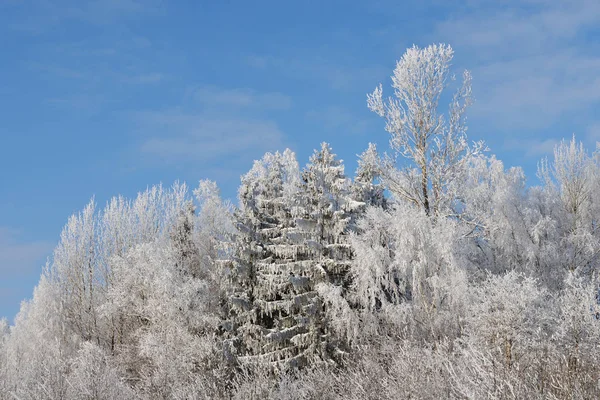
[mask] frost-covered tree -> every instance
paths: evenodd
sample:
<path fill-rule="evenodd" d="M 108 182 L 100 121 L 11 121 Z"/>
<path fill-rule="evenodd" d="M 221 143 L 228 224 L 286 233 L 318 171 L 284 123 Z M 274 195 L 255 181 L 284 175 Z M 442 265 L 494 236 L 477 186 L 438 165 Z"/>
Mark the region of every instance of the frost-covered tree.
<path fill-rule="evenodd" d="M 93 202 L 81 213 L 71 218 L 30 302 L 25 302 L 0 352 L 2 393 L 21 399 L 90 398 L 131 398 L 140 395 L 151 398 L 177 395 L 187 398 L 214 385 L 205 372 L 218 373 L 219 348 L 215 337 L 222 315 L 220 308 L 223 304 L 222 278 L 217 266 L 216 243 L 222 239 L 216 234 L 230 231 L 229 214 L 218 198 L 216 187 L 200 196 L 207 199 L 199 203 L 199 216 L 195 214 L 185 185 L 176 184 L 169 191 L 157 186 L 140 193 L 134 201 L 116 197 L 97 213 Z M 210 245 L 199 245 L 205 239 Z"/>
<path fill-rule="evenodd" d="M 170 235 L 171 243 L 176 251 L 177 255 L 176 267 L 182 276 L 188 275 L 194 278 L 200 277 L 201 271 L 201 266 L 199 250 L 194 242 L 195 218 L 195 206 L 190 199 L 180 211 L 174 226 L 171 229 Z"/>
<path fill-rule="evenodd" d="M 364 209 L 365 203 L 354 199 L 350 180 L 345 176 L 343 161 L 337 158 L 328 143 L 323 142 L 320 150 L 316 150 L 310 158 L 310 162 L 302 173 L 302 189 L 298 194 L 295 211 L 297 224 L 305 236 L 305 245 L 311 249 L 311 261 L 319 273 L 309 277 L 311 286 L 317 291 L 324 306 L 325 314 L 319 322 L 319 328 L 322 332 L 319 340 L 325 344 L 325 353 L 320 356 L 326 358 L 334 357 L 340 350 L 343 340 L 352 336 L 356 326 L 352 324 L 353 315 L 347 302 L 345 293 L 351 284 L 350 264 L 354 254 L 348 239 L 350 234 L 355 228 L 355 222 Z M 366 173 L 367 167 L 364 162 L 363 166 Z M 371 148 L 371 159 L 374 148 Z"/>
<path fill-rule="evenodd" d="M 213 307 L 209 282 L 189 277 L 181 273 L 178 263 L 180 259 L 180 249 L 170 243 L 155 242 L 136 246 L 123 257 L 114 261 L 113 270 L 118 283 L 114 285 L 108 295 L 109 303 L 105 311 L 118 318 L 122 325 L 122 336 L 117 348 L 116 360 L 126 369 L 128 382 L 135 383 L 136 388 L 143 393 L 159 393 L 167 397 L 172 389 L 177 388 L 181 390 L 194 381 L 193 372 L 215 367 L 212 360 L 218 360 L 214 335 L 220 322 L 217 309 Z"/>
<path fill-rule="evenodd" d="M 551 300 L 544 288 L 540 288 L 538 284 L 534 279 L 524 277 L 513 270 L 503 275 L 490 276 L 482 284 L 471 289 L 469 306 L 467 332 L 473 340 L 481 341 L 480 345 L 487 347 L 497 355 L 498 360 L 508 367 L 518 365 L 525 367 L 538 356 L 537 352 L 545 341 L 550 340 L 552 315 L 549 305 Z"/>
<path fill-rule="evenodd" d="M 10 328 L 6 319 L 1 317 L 0 322 L 0 392 L 8 392 L 8 376 L 9 372 L 7 369 L 7 348 L 6 344 L 9 338 L 10 332 Z M 2 399 L 1 395 L 0 399 Z"/>
<path fill-rule="evenodd" d="M 460 227 L 456 221 L 442 220 L 435 223 L 420 210 L 404 205 L 389 210 L 373 207 L 367 209 L 366 215 L 358 224 L 360 234 L 352 236 L 352 244 L 356 255 L 352 265 L 353 286 L 352 295 L 359 308 L 363 325 L 361 330 L 364 334 L 376 336 L 390 332 L 394 335 L 406 334 L 419 340 L 441 340 L 458 336 L 462 328 L 467 280 L 462 265 L 466 259 L 461 249 L 465 241 L 458 232 Z"/>
<path fill-rule="evenodd" d="M 538 174 L 543 183 L 543 205 L 548 211 L 548 217 L 554 222 L 556 231 L 560 239 L 555 239 L 556 255 L 555 263 L 551 261 L 549 268 L 589 275 L 595 272 L 598 265 L 598 256 L 600 252 L 600 234 L 597 215 L 600 203 L 594 195 L 597 191 L 599 167 L 587 153 L 581 143 L 577 143 L 574 136 L 570 142 L 562 141 L 555 147 L 553 161 L 549 162 L 546 158 L 540 165 Z"/>
<path fill-rule="evenodd" d="M 439 103 L 445 90 L 454 78 L 450 73 L 450 65 L 454 52 L 448 44 L 432 45 L 422 49 L 414 46 L 407 51 L 397 63 L 391 79 L 395 97 L 383 100 L 381 84 L 372 94 L 367 95 L 367 102 L 370 109 L 386 120 L 386 130 L 391 134 L 390 145 L 395 154 L 384 157 L 382 175 L 383 180 L 393 195 L 423 209 L 427 215 L 447 214 L 452 205 L 454 194 L 449 191 L 449 184 L 462 175 L 463 168 L 469 157 L 482 149 L 481 143 L 471 147 L 467 144 L 465 117 L 466 110 L 471 103 L 471 74 L 467 71 L 463 72 L 463 85 L 456 91 L 448 108 L 448 115 L 444 116 L 440 111 Z M 407 164 L 397 166 L 397 156 L 403 156 Z"/>
<path fill-rule="evenodd" d="M 356 171 L 352 189 L 352 194 L 354 199 L 364 203 L 366 206 L 370 205 L 374 206 L 385 207 L 387 203 L 384 193 L 384 186 L 379 182 L 381 175 L 380 164 L 380 160 L 375 143 L 369 143 L 368 148 L 359 156 L 358 163 L 358 167 Z"/>
<path fill-rule="evenodd" d="M 225 319 L 227 315 L 227 299 L 230 280 L 227 274 L 226 264 L 231 260 L 234 241 L 236 231 L 233 215 L 233 207 L 229 201 L 223 201 L 220 196 L 220 191 L 215 181 L 202 180 L 194 193 L 199 208 L 195 222 L 194 243 L 197 250 L 200 265 L 199 278 L 208 283 L 206 290 L 210 291 L 209 300 L 209 307 L 218 314 L 220 319 Z"/>
<path fill-rule="evenodd" d="M 31 300 L 23 303 L 5 344 L 4 360 L 6 371 L 3 392 L 0 392 L 0 398 L 5 394 L 7 399 L 15 398 L 28 400 L 65 398 L 68 387 L 67 375 L 69 370 L 69 361 L 73 357 L 80 342 L 79 338 L 73 334 L 73 329 L 68 325 L 69 321 L 62 312 L 61 296 L 60 287 L 51 281 L 43 274 Z"/>
<path fill-rule="evenodd" d="M 233 207 L 229 201 L 224 202 L 221 198 L 219 188 L 215 182 L 203 179 L 200 183 L 198 188 L 194 190 L 194 195 L 199 206 L 196 225 L 196 230 L 197 236 L 196 240 L 200 253 L 200 261 L 204 271 L 209 270 L 217 264 L 219 260 L 227 259 L 230 254 L 233 237 L 236 232 L 233 216 Z"/>
<path fill-rule="evenodd" d="M 72 361 L 71 367 L 71 371 L 67 378 L 68 386 L 65 398 L 73 399 L 92 400 L 111 400 L 119 398 L 134 398 L 135 392 L 120 378 L 123 374 L 122 367 L 115 363 L 106 352 L 96 345 L 90 342 L 84 342 Z"/>
<path fill-rule="evenodd" d="M 314 247 L 320 257 L 319 261 L 327 274 L 330 282 L 341 286 L 348 285 L 347 278 L 351 255 L 351 248 L 346 239 L 353 228 L 352 224 L 357 216 L 359 209 L 365 204 L 352 198 L 350 179 L 345 176 L 343 162 L 336 157 L 328 143 L 322 143 L 321 148 L 311 156 L 310 161 L 302 175 L 303 183 L 298 199 L 295 211 L 297 221 L 302 229 L 310 234 L 310 240 L 307 244 Z"/>
<path fill-rule="evenodd" d="M 54 252 L 53 261 L 49 270 L 53 281 L 61 287 L 60 292 L 64 315 L 68 325 L 84 340 L 94 340 L 99 341 L 98 332 L 98 316 L 97 309 L 99 300 L 97 291 L 98 283 L 98 270 L 96 266 L 97 255 L 96 246 L 96 233 L 95 202 L 92 200 L 81 213 L 72 216 L 61 233 L 61 239 Z"/>
<path fill-rule="evenodd" d="M 515 270 L 537 276 L 533 271 L 538 269 L 540 258 L 540 232 L 541 228 L 539 211 L 534 207 L 525 183 L 525 176 L 521 168 L 515 167 L 505 169 L 504 164 L 493 156 L 479 155 L 471 158 L 465 169 L 462 179 L 453 183 L 461 206 L 460 220 L 463 225 L 463 235 L 471 239 L 470 245 L 463 248 L 464 253 L 469 253 L 470 263 L 464 266 L 474 272 L 484 272 L 503 273 L 509 270 Z"/>
<path fill-rule="evenodd" d="M 380 158 L 373 143 L 359 158 L 354 182 L 345 177 L 344 166 L 326 142 L 316 150 L 301 173 L 293 152 L 267 153 L 242 177 L 238 209 L 221 200 L 216 182 L 201 181 L 192 198 L 185 184 L 150 187 L 132 200 L 115 196 L 102 209 L 93 201 L 69 220 L 30 300 L 24 302 L 12 326 L 0 318 L 0 400 L 75 399 L 270 399 L 527 398 L 599 398 L 600 284 L 598 273 L 600 246 L 600 147 L 591 155 L 576 140 L 559 142 L 552 157 L 539 166 L 540 186 L 528 187 L 521 168 L 506 168 L 500 160 L 483 153 L 481 145 L 467 146 L 464 114 L 470 102 L 470 75 L 466 73 L 444 116 L 439 105 L 451 83 L 450 64 L 453 54 L 449 45 L 410 48 L 398 63 L 393 78 L 394 98 L 383 101 L 381 85 L 367 100 L 371 109 L 386 119 L 394 154 Z"/>
<path fill-rule="evenodd" d="M 299 168 L 293 152 L 287 150 L 282 153 L 268 153 L 260 160 L 255 162 L 253 168 L 243 177 L 239 191 L 240 209 L 237 214 L 239 232 L 232 267 L 233 289 L 229 323 L 226 327 L 232 334 L 232 338 L 226 342 L 226 351 L 230 350 L 242 364 L 255 363 L 272 366 L 277 369 L 284 369 L 306 362 L 302 353 L 308 332 L 307 322 L 311 319 L 310 314 L 318 311 L 312 300 L 316 297 L 307 291 L 307 279 L 302 277 L 311 264 L 304 262 L 310 251 L 303 243 L 303 236 L 299 233 L 292 215 L 293 202 L 299 187 Z"/>
<path fill-rule="evenodd" d="M 350 182 L 345 176 L 342 162 L 337 159 L 327 144 L 323 144 L 321 150 L 314 153 L 300 181 L 297 163 L 292 152 L 267 154 L 243 177 L 240 192 L 240 235 L 238 239 L 238 259 L 236 265 L 237 287 L 242 289 L 232 297 L 233 319 L 235 324 L 238 361 L 269 364 L 279 370 L 302 366 L 315 361 L 330 359 L 335 348 L 336 334 L 342 326 L 338 317 L 348 308 L 342 295 L 348 284 L 348 272 L 351 248 L 344 238 L 348 234 L 354 211 L 364 204 L 351 199 Z"/>
<path fill-rule="evenodd" d="M 102 308 L 103 316 L 111 322 L 114 342 L 111 346 L 115 357 L 127 372 L 126 378 L 144 393 L 161 393 L 164 397 L 175 391 L 185 393 L 197 384 L 193 373 L 206 368 L 215 368 L 214 361 L 219 359 L 215 337 L 222 314 L 221 308 L 224 297 L 215 254 L 212 250 L 214 243 L 205 246 L 201 241 L 215 242 L 217 238 L 211 237 L 214 227 L 208 226 L 210 220 L 228 221 L 227 213 L 217 216 L 210 215 L 215 210 L 224 211 L 215 185 L 209 202 L 200 202 L 201 219 L 196 215 L 185 185 L 175 185 L 171 191 L 165 192 L 159 191 L 154 199 L 146 203 L 142 194 L 130 209 L 138 208 L 152 210 L 155 229 L 154 236 L 142 235 L 143 241 L 134 244 L 121 255 L 115 254 L 109 261 L 113 283 L 107 288 L 106 301 Z M 140 199 L 147 207 L 135 206 Z M 204 230 L 200 229 L 200 223 L 207 223 Z M 226 223 L 220 229 L 228 230 Z"/>
<path fill-rule="evenodd" d="M 570 272 L 565 283 L 565 288 L 557 303 L 557 327 L 554 337 L 557 348 L 562 350 L 561 358 L 557 361 L 558 371 L 555 385 L 561 395 L 566 397 L 574 393 L 580 398 L 597 397 L 598 393 L 597 377 L 600 372 L 600 357 L 596 349 L 597 344 L 600 339 L 600 314 L 598 282 L 579 278 Z"/>
<path fill-rule="evenodd" d="M 582 143 L 577 143 L 574 136 L 569 143 L 563 140 L 554 148 L 554 157 L 552 163 L 549 163 L 548 159 L 544 159 L 540 165 L 538 173 L 548 189 L 554 191 L 558 194 L 565 211 L 574 216 L 573 225 L 579 224 L 589 210 L 593 182 L 592 169 L 592 160 L 585 150 Z"/>

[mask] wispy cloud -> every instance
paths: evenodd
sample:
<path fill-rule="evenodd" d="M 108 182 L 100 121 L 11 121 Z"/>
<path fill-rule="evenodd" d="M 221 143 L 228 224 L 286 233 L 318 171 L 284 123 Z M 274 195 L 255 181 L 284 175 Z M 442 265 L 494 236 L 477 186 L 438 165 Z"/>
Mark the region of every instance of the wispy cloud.
<path fill-rule="evenodd" d="M 525 155 L 533 157 L 547 156 L 553 154 L 554 149 L 558 145 L 560 141 L 556 139 L 541 139 L 543 140 L 531 141 L 525 141 L 520 144 L 526 148 Z"/>
<path fill-rule="evenodd" d="M 124 75 L 120 80 L 125 83 L 138 84 L 153 84 L 161 82 L 165 79 L 165 75 L 160 73 L 141 73 L 137 74 Z"/>
<path fill-rule="evenodd" d="M 206 107 L 221 107 L 246 108 L 284 110 L 290 108 L 292 103 L 290 97 L 284 94 L 277 92 L 271 92 L 261 93 L 251 89 L 245 88 L 236 88 L 230 89 L 213 86 L 204 86 L 193 91 L 193 99 Z"/>
<path fill-rule="evenodd" d="M 46 259 L 50 256 L 54 245 L 48 241 L 40 240 L 29 241 L 23 239 L 22 234 L 19 230 L 5 226 L 0 226 L 0 318 L 5 317 L 12 318 L 18 311 L 18 302 L 32 296 L 32 288 L 39 279 Z"/>
<path fill-rule="evenodd" d="M 77 21 L 96 24 L 100 25 L 113 22 L 121 18 L 157 14 L 162 11 L 163 7 L 161 0 L 88 0 L 76 1 L 46 0 L 25 0 L 17 2 L 11 2 L 3 5 L 5 9 L 17 8 L 28 10 L 28 19 L 7 24 L 7 28 L 24 33 L 36 35 L 44 33 L 68 22 Z"/>
<path fill-rule="evenodd" d="M 141 153 L 155 160 L 170 163 L 193 163 L 206 165 L 217 160 L 250 161 L 261 156 L 266 151 L 282 149 L 285 141 L 285 136 L 274 118 L 274 113 L 283 112 L 290 107 L 292 102 L 290 97 L 281 93 L 261 92 L 246 88 L 221 88 L 214 86 L 202 86 L 186 91 L 181 104 L 174 107 L 151 111 L 142 111 L 133 113 L 133 119 L 142 137 L 139 149 Z"/>
<path fill-rule="evenodd" d="M 594 121 L 589 124 L 585 133 L 588 140 L 592 142 L 600 142 L 600 121 Z"/>
<path fill-rule="evenodd" d="M 142 142 L 140 149 L 143 153 L 157 157 L 163 161 L 170 162 L 186 162 L 193 161 L 201 163 L 207 163 L 220 159 L 239 157 L 246 157 L 251 154 L 259 154 L 265 151 L 279 149 L 283 144 L 283 134 L 275 122 L 267 120 L 262 120 L 223 118 L 201 113 L 186 113 L 178 111 L 140 112 L 136 117 L 143 129 L 152 128 L 152 134 Z"/>
<path fill-rule="evenodd" d="M 434 36 L 449 42 L 457 49 L 457 59 L 462 60 L 473 71 L 476 102 L 471 115 L 485 120 L 502 129 L 511 128 L 515 131 L 548 129 L 557 121 L 568 119 L 569 113 L 586 111 L 598 106 L 600 99 L 600 60 L 598 43 L 586 39 L 590 32 L 597 32 L 600 25 L 600 3 L 596 1 L 576 0 L 569 2 L 551 2 L 535 1 L 473 2 L 457 15 L 439 24 Z"/>
<path fill-rule="evenodd" d="M 25 241 L 21 239 L 21 235 L 18 230 L 7 227 L 0 227 L 0 275 L 7 280 L 11 277 L 18 277 L 35 275 L 40 273 L 42 264 L 44 258 L 51 255 L 53 244 L 45 241 Z"/>
<path fill-rule="evenodd" d="M 25 64 L 27 68 L 35 72 L 54 77 L 77 80 L 85 79 L 89 75 L 81 69 L 77 69 L 70 66 L 65 66 L 54 63 L 50 63 L 33 62 Z"/>
<path fill-rule="evenodd" d="M 589 109 L 600 100 L 600 76 L 597 71 L 600 67 L 600 57 L 596 59 L 568 49 L 549 55 L 524 57 L 514 60 L 496 62 L 476 68 L 474 74 L 480 81 L 479 87 L 488 89 L 478 91 L 478 98 L 474 108 L 474 113 L 498 123 L 505 127 L 517 126 L 527 129 L 540 129 L 547 128 L 570 112 Z"/>
<path fill-rule="evenodd" d="M 61 96 L 53 97 L 46 99 L 45 103 L 57 109 L 64 110 L 76 111 L 81 113 L 85 113 L 85 115 L 95 115 L 106 105 L 107 99 L 103 96 L 99 94 L 70 94 Z"/>
<path fill-rule="evenodd" d="M 349 109 L 339 106 L 330 106 L 323 109 L 315 110 L 311 110 L 306 113 L 306 117 L 309 121 L 313 121 L 329 131 L 335 131 L 344 134 L 365 134 L 369 129 L 369 122 L 355 113 L 352 113 Z M 378 129 L 376 127 L 372 129 Z"/>
<path fill-rule="evenodd" d="M 504 143 L 503 150 L 508 151 L 516 151 L 521 153 L 525 156 L 538 161 L 540 158 L 552 155 L 555 147 L 560 143 L 560 139 L 552 138 L 509 138 Z"/>
<path fill-rule="evenodd" d="M 283 57 L 268 55 L 255 55 L 250 55 L 245 58 L 246 64 L 251 67 L 262 70 L 273 70 L 285 75 L 293 79 L 317 81 L 324 83 L 333 89 L 340 90 L 356 89 L 358 87 L 366 85 L 369 87 L 380 80 L 382 76 L 390 75 L 387 67 L 379 65 L 351 65 L 343 63 L 338 60 L 334 60 L 321 56 L 313 55 L 309 58 L 297 56 L 293 57 Z"/>
<path fill-rule="evenodd" d="M 92 46 L 82 49 L 85 44 L 77 43 L 70 46 L 62 46 L 53 54 L 54 60 L 49 62 L 37 61 L 25 63 L 25 67 L 34 72 L 49 78 L 67 80 L 74 84 L 106 86 L 108 84 L 121 83 L 139 85 L 160 83 L 168 79 L 168 75 L 160 72 L 149 70 L 142 59 L 133 55 L 130 47 L 96 48 Z M 73 58 L 78 60 L 78 67 L 73 67 Z M 55 60 L 65 58 L 65 61 L 61 62 Z"/>
<path fill-rule="evenodd" d="M 94 40 L 78 39 L 55 43 L 43 52 L 34 55 L 36 59 L 22 62 L 24 68 L 37 79 L 44 80 L 52 83 L 40 92 L 49 92 L 47 96 L 40 100 L 55 107 L 83 110 L 92 115 L 104 110 L 108 105 L 119 103 L 126 93 L 136 93 L 126 86 L 134 86 L 134 90 L 155 89 L 166 82 L 173 82 L 173 75 L 151 68 L 159 63 L 147 61 L 166 57 L 160 49 L 154 49 L 151 41 L 142 35 L 127 39 L 111 41 L 103 37 L 98 43 Z"/>

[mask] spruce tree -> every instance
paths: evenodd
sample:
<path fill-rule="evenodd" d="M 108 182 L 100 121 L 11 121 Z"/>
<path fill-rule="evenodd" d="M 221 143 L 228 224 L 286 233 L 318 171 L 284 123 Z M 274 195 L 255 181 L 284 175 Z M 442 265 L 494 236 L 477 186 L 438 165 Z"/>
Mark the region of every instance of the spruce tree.
<path fill-rule="evenodd" d="M 352 251 L 346 239 L 354 213 L 365 204 L 351 199 L 351 182 L 345 177 L 343 165 L 325 142 L 320 151 L 314 152 L 300 182 L 297 164 L 291 151 L 265 155 L 242 180 L 240 191 L 241 207 L 237 216 L 240 233 L 236 242 L 236 257 L 232 264 L 233 277 L 235 289 L 231 298 L 230 339 L 227 343 L 234 345 L 239 363 L 254 363 L 270 366 L 276 370 L 284 370 L 331 359 L 335 349 L 340 348 L 332 321 L 330 309 L 344 303 L 343 293 L 350 283 L 348 273 Z"/>
<path fill-rule="evenodd" d="M 321 272 L 310 277 L 310 286 L 317 292 L 320 311 L 316 324 L 319 330 L 318 340 L 322 350 L 319 355 L 323 360 L 335 359 L 342 349 L 351 329 L 346 323 L 351 322 L 352 316 L 346 297 L 346 292 L 352 282 L 349 272 L 353 253 L 348 240 L 349 234 L 354 228 L 354 222 L 364 209 L 365 203 L 353 199 L 351 181 L 345 176 L 343 162 L 336 157 L 328 143 L 322 143 L 321 149 L 314 152 L 302 176 L 303 182 L 296 208 L 296 222 L 305 235 L 305 245 L 312 250 L 311 261 L 314 269 Z"/>
<path fill-rule="evenodd" d="M 365 206 L 376 206 L 386 208 L 387 206 L 383 185 L 379 182 L 381 174 L 380 158 L 375 144 L 369 143 L 368 148 L 359 156 L 358 165 L 352 187 L 352 195 L 355 200 L 365 203 Z"/>
<path fill-rule="evenodd" d="M 299 291 L 298 280 L 294 280 L 294 273 L 301 273 L 302 263 L 297 262 L 301 257 L 308 258 L 303 252 L 304 246 L 297 236 L 297 230 L 291 213 L 294 197 L 299 185 L 299 172 L 294 153 L 287 150 L 283 153 L 267 153 L 260 161 L 256 161 L 251 171 L 242 177 L 242 184 L 239 191 L 240 208 L 236 215 L 239 233 L 236 241 L 232 269 L 234 288 L 231 298 L 230 320 L 227 329 L 232 333 L 225 349 L 235 350 L 231 353 L 241 363 L 256 363 L 270 365 L 278 369 L 286 369 L 290 364 L 297 365 L 298 345 L 291 340 L 293 336 L 306 333 L 301 318 L 297 318 L 311 296 Z"/>

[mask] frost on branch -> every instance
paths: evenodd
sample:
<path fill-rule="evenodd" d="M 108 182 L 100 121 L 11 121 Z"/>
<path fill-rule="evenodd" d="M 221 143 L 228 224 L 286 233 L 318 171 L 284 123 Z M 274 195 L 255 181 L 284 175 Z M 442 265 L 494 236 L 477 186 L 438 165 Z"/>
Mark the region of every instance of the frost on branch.
<path fill-rule="evenodd" d="M 591 399 L 600 397 L 600 305 L 600 221 L 600 151 L 590 154 L 576 140 L 559 142 L 552 157 L 539 165 L 540 186 L 528 186 L 524 172 L 482 152 L 482 144 L 467 145 L 465 115 L 470 103 L 470 74 L 466 71 L 447 108 L 438 104 L 455 78 L 448 72 L 453 50 L 444 44 L 420 49 L 413 46 L 399 61 L 392 77 L 393 97 L 385 100 L 381 85 L 367 98 L 370 109 L 386 119 L 392 153 L 379 155 L 373 143 L 360 155 L 354 182 L 345 177 L 344 166 L 326 142 L 315 151 L 302 173 L 293 152 L 267 153 L 242 178 L 238 209 L 221 200 L 216 182 L 201 181 L 192 199 L 185 184 L 150 187 L 131 200 L 115 196 L 102 209 L 94 201 L 69 219 L 30 301 L 24 301 L 12 327 L 0 318 L 0 400 L 13 399 L 363 399 L 436 398 Z"/>
<path fill-rule="evenodd" d="M 454 53 L 449 45 L 439 44 L 421 49 L 415 46 L 407 50 L 398 62 L 392 76 L 393 98 L 383 100 L 381 84 L 377 87 L 373 93 L 367 96 L 367 103 L 370 109 L 386 120 L 386 129 L 390 134 L 390 147 L 394 154 L 385 156 L 382 174 L 383 182 L 396 198 L 408 202 L 423 209 L 427 215 L 444 215 L 451 204 L 454 195 L 448 190 L 448 185 L 462 175 L 464 165 L 471 156 L 481 151 L 484 146 L 480 143 L 471 148 L 467 143 L 465 117 L 465 113 L 471 102 L 471 78 L 468 72 L 464 72 L 462 85 L 452 98 L 447 117 L 440 113 L 438 108 L 443 92 L 454 78 L 450 73 L 450 64 Z M 405 159 L 406 164 L 402 165 L 396 160 L 399 155 Z"/>
<path fill-rule="evenodd" d="M 387 203 L 384 193 L 384 186 L 380 183 L 382 163 L 377 151 L 376 144 L 369 143 L 368 148 L 359 156 L 358 163 L 358 167 L 355 174 L 355 178 L 352 187 L 352 196 L 354 200 L 364 203 L 364 205 L 371 205 L 381 207 L 386 207 Z M 352 208 L 358 209 L 359 204 Z"/>
<path fill-rule="evenodd" d="M 244 226 L 236 242 L 237 250 L 234 264 L 234 294 L 231 298 L 231 310 L 234 322 L 228 345 L 236 348 L 237 360 L 243 364 L 267 362 L 276 370 L 284 370 L 331 358 L 333 349 L 337 346 L 326 316 L 331 305 L 338 307 L 342 291 L 348 287 L 347 277 L 351 248 L 344 238 L 348 233 L 354 212 L 364 204 L 350 198 L 350 181 L 345 177 L 342 162 L 337 160 L 327 144 L 323 144 L 320 151 L 315 152 L 300 181 L 298 168 L 291 152 L 266 154 L 242 180 L 240 195 L 241 208 L 238 214 L 239 224 Z M 339 302 L 333 303 L 331 295 L 325 302 L 322 291 L 316 290 L 318 285 L 337 287 Z"/>

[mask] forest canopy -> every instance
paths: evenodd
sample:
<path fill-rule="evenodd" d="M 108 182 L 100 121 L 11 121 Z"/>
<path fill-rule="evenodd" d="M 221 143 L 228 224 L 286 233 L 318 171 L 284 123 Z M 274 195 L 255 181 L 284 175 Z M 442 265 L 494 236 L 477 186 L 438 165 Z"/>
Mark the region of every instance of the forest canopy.
<path fill-rule="evenodd" d="M 92 200 L 81 212 L 71 216 L 30 300 L 24 303 L 12 326 L 0 319 L 0 399 L 271 399 L 524 398 L 596 398 L 600 396 L 600 307 L 598 269 L 600 265 L 600 152 L 589 152 L 574 137 L 556 145 L 553 156 L 538 163 L 539 186 L 527 186 L 522 168 L 507 168 L 479 141 L 467 137 L 466 115 L 471 101 L 471 74 L 452 72 L 453 48 L 442 44 L 408 49 L 393 70 L 391 90 L 379 85 L 367 98 L 367 106 L 380 117 L 390 139 L 382 153 L 374 143 L 366 143 L 356 171 L 350 176 L 328 142 L 320 144 L 302 169 L 292 150 L 264 154 L 241 178 L 236 205 L 221 199 L 217 183 L 203 179 L 194 190 L 182 183 L 148 188 L 134 199 L 117 196 L 101 207 Z"/>

